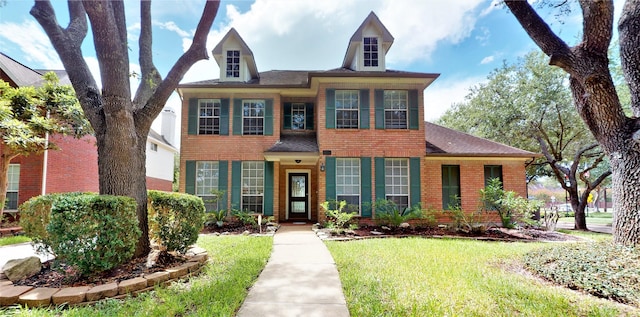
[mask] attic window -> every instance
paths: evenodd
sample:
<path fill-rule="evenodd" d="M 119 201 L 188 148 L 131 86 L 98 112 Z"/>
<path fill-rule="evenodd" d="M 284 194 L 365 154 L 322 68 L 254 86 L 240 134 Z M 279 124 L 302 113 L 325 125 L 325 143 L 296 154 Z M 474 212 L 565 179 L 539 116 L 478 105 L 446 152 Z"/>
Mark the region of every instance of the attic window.
<path fill-rule="evenodd" d="M 378 37 L 364 37 L 363 41 L 364 43 L 364 67 L 378 67 Z"/>
<path fill-rule="evenodd" d="M 226 77 L 229 78 L 239 78 L 240 76 L 240 51 L 236 50 L 228 50 L 227 52 L 226 69 Z"/>

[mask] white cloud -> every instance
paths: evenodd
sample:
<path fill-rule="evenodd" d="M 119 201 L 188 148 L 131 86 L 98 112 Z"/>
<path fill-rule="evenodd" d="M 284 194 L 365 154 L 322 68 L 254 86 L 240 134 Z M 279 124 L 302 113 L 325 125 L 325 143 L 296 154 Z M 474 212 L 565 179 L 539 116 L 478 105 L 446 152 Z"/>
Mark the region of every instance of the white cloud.
<path fill-rule="evenodd" d="M 424 94 L 425 114 L 425 120 L 430 121 L 435 121 L 440 117 L 455 103 L 463 102 L 468 94 L 470 88 L 486 80 L 484 77 L 471 77 L 471 78 L 443 80 L 443 81 L 436 80 L 433 84 L 426 89 Z"/>
<path fill-rule="evenodd" d="M 49 39 L 35 20 L 26 20 L 20 24 L 16 23 L 0 23 L 0 37 L 3 37 L 10 42 L 18 46 L 20 50 L 24 53 L 25 60 L 20 60 L 20 62 L 30 65 L 37 65 L 32 68 L 60 69 L 64 68 Z"/>
<path fill-rule="evenodd" d="M 180 28 L 175 22 L 171 21 L 167 22 L 163 22 L 153 21 L 153 25 L 157 26 L 163 29 L 175 32 L 176 33 L 181 37 L 191 37 L 193 34 L 190 32 L 185 31 Z"/>
<path fill-rule="evenodd" d="M 480 64 L 485 65 L 483 64 L 488 64 L 494 61 L 494 56 L 492 55 L 493 56 L 488 56 L 483 58 L 480 63 Z"/>

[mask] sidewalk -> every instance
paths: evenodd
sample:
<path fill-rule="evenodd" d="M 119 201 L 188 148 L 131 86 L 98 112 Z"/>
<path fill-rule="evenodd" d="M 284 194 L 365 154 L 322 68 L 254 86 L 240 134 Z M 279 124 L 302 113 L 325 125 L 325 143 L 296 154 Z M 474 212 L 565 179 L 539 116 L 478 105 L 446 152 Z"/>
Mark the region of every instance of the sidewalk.
<path fill-rule="evenodd" d="M 274 244 L 270 259 L 256 282 L 251 288 L 248 295 L 237 314 L 238 317 L 271 316 L 285 317 L 302 316 L 309 317 L 318 316 L 345 317 L 349 314 L 334 260 L 324 244 L 311 229 L 311 225 L 282 225 L 274 237 Z"/>
<path fill-rule="evenodd" d="M 41 260 L 41 262 L 44 262 L 54 258 L 50 255 L 45 255 L 37 254 L 34 249 L 30 242 L 6 246 L 0 246 L 0 273 L 5 263 L 12 259 L 25 258 L 31 256 L 38 256 Z"/>
<path fill-rule="evenodd" d="M 587 224 L 587 228 L 591 231 L 602 233 L 612 234 L 612 228 L 613 227 L 604 225 L 598 224 Z M 556 226 L 557 229 L 568 229 L 572 230 L 575 227 L 574 223 L 560 222 L 558 222 Z"/>

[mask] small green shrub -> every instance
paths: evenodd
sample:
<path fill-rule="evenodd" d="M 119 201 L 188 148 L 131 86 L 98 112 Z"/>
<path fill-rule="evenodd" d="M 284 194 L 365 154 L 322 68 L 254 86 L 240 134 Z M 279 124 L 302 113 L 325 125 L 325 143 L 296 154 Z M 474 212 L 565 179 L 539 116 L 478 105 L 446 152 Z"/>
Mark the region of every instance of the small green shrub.
<path fill-rule="evenodd" d="M 552 247 L 540 248 L 527 253 L 524 257 L 525 266 L 535 273 L 549 280 L 572 289 L 579 289 L 596 296 L 612 299 L 624 303 L 635 305 L 640 305 L 640 249 L 616 245 L 609 242 L 601 242 L 599 243 L 577 243 L 557 245 Z"/>
<path fill-rule="evenodd" d="M 456 204 L 452 206 L 449 206 L 448 210 L 444 211 L 449 217 L 453 223 L 453 230 L 457 231 L 468 232 L 481 232 L 485 228 L 483 224 L 485 221 L 485 216 L 482 209 L 481 210 L 468 213 L 463 210 L 461 206 L 459 197 L 455 197 Z"/>
<path fill-rule="evenodd" d="M 225 210 L 220 210 L 216 211 L 206 212 L 204 216 L 204 225 L 207 226 L 211 226 L 215 225 L 219 227 L 223 226 L 227 219 L 227 211 Z"/>
<path fill-rule="evenodd" d="M 347 211 L 349 207 L 346 201 L 326 201 L 320 204 L 325 212 L 326 220 L 324 226 L 327 228 L 332 229 L 332 231 L 339 233 L 344 232 L 345 229 L 357 229 L 357 224 L 353 223 L 353 219 L 357 216 L 357 213 Z"/>
<path fill-rule="evenodd" d="M 498 178 L 490 179 L 488 184 L 485 188 L 480 190 L 481 198 L 481 202 L 485 211 L 496 211 L 501 219 L 502 226 L 506 228 L 513 228 L 517 224 L 529 224 L 531 221 L 531 216 L 535 210 L 541 206 L 540 202 L 531 202 L 524 198 L 520 197 L 514 191 L 505 191 L 502 187 L 502 183 Z"/>
<path fill-rule="evenodd" d="M 140 233 L 137 221 L 135 200 L 129 197 L 88 194 L 80 195 L 61 195 L 55 199 L 51 209 L 50 221 L 46 228 L 50 245 L 58 259 L 76 267 L 84 275 L 95 272 L 99 272 L 110 269 L 129 260 L 132 256 Z"/>
<path fill-rule="evenodd" d="M 380 225 L 385 225 L 395 227 L 397 227 L 410 220 L 417 219 L 421 219 L 423 216 L 423 212 L 422 208 L 419 204 L 400 210 L 396 203 L 390 200 L 379 199 L 374 204 L 376 222 Z"/>
<path fill-rule="evenodd" d="M 50 194 L 32 197 L 27 201 L 20 205 L 18 209 L 20 213 L 20 225 L 23 229 L 26 235 L 30 237 L 37 252 L 45 252 L 52 253 L 52 250 L 48 247 L 50 246 L 49 235 L 46 228 L 50 220 L 52 206 L 56 201 L 62 197 L 72 197 L 92 193 L 84 193 L 74 192 L 76 193 Z"/>
<path fill-rule="evenodd" d="M 150 238 L 166 248 L 169 251 L 177 251 L 182 253 L 186 251 L 190 245 L 194 244 L 198 238 L 199 233 L 203 227 L 203 220 L 205 209 L 204 204 L 201 198 L 194 195 L 179 193 L 150 190 L 148 194 L 149 230 L 149 234 Z"/>
<path fill-rule="evenodd" d="M 249 225 L 253 227 L 257 228 L 258 226 L 257 220 L 252 211 L 246 210 L 232 209 L 232 214 L 236 219 L 238 221 L 242 224 L 245 225 Z"/>

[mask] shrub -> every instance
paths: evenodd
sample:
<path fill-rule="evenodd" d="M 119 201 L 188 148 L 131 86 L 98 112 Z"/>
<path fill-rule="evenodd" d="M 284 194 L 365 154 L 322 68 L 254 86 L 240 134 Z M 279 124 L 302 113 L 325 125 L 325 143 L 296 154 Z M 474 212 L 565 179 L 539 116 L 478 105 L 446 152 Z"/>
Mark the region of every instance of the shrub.
<path fill-rule="evenodd" d="M 216 225 L 221 228 L 226 220 L 227 215 L 227 211 L 225 210 L 221 210 L 215 211 L 215 210 L 210 212 L 206 212 L 204 216 L 204 225 L 207 226 L 211 226 Z"/>
<path fill-rule="evenodd" d="M 602 242 L 598 243 L 580 243 L 564 244 L 551 247 L 537 249 L 526 254 L 524 260 L 526 267 L 542 277 L 569 288 L 582 290 L 597 296 L 616 300 L 620 302 L 635 305 L 640 305 L 640 252 L 637 248 L 615 245 L 609 242 Z"/>
<path fill-rule="evenodd" d="M 421 219 L 423 216 L 423 212 L 422 207 L 418 204 L 401 210 L 394 201 L 378 199 L 374 204 L 376 222 L 381 225 L 386 225 L 394 227 L 398 227 L 401 224 L 413 219 Z"/>
<path fill-rule="evenodd" d="M 533 211 L 540 207 L 540 202 L 530 202 L 526 199 L 518 196 L 514 191 L 506 191 L 502 188 L 502 184 L 498 178 L 490 179 L 488 184 L 485 188 L 480 190 L 482 206 L 487 211 L 496 211 L 501 219 L 502 226 L 506 228 L 513 228 L 518 223 L 529 223 L 532 215 Z"/>
<path fill-rule="evenodd" d="M 150 239 L 155 241 L 169 251 L 176 251 L 184 253 L 190 245 L 194 244 L 198 238 L 198 234 L 203 227 L 203 220 L 205 208 L 201 198 L 193 195 L 187 194 L 149 190 L 148 195 L 149 229 Z"/>
<path fill-rule="evenodd" d="M 52 206 L 56 201 L 62 197 L 70 197 L 82 195 L 90 193 L 65 193 L 63 194 L 50 194 L 33 197 L 19 206 L 20 218 L 20 225 L 23 229 L 26 235 L 30 237 L 37 252 L 46 252 L 50 253 L 54 252 L 50 249 L 49 234 L 46 228 L 50 220 Z"/>
<path fill-rule="evenodd" d="M 344 232 L 345 229 L 356 229 L 358 224 L 352 223 L 353 218 L 358 215 L 356 213 L 347 211 L 349 205 L 344 201 L 336 202 L 338 201 L 325 201 L 319 205 L 324 209 L 326 217 L 325 227 L 331 229 L 337 233 Z"/>
<path fill-rule="evenodd" d="M 110 269 L 130 259 L 134 253 L 137 240 L 140 235 L 136 213 L 136 201 L 129 197 L 112 196 L 92 194 L 82 194 L 80 195 L 60 195 L 53 200 L 50 221 L 46 228 L 49 235 L 48 240 L 52 249 L 58 258 L 71 265 L 76 266 L 83 275 Z"/>
<path fill-rule="evenodd" d="M 256 228 L 258 227 L 257 219 L 256 218 L 252 212 L 248 210 L 244 210 L 232 209 L 232 214 L 241 224 L 245 225 L 249 225 Z"/>

